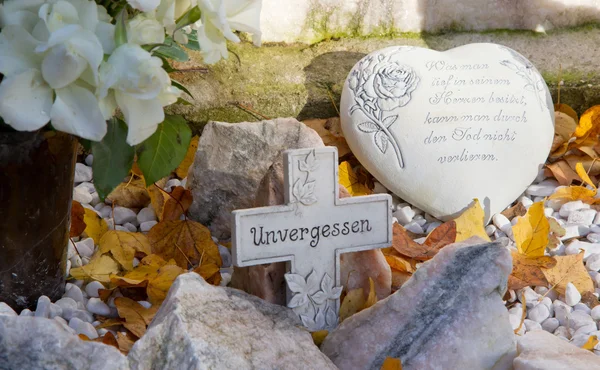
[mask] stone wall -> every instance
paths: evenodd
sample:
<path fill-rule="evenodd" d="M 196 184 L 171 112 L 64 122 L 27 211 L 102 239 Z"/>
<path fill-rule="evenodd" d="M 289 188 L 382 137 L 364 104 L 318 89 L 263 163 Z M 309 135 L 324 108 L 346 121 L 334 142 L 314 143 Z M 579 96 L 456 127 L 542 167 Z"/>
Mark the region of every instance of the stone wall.
<path fill-rule="evenodd" d="M 595 104 L 600 104 L 600 79 L 597 71 L 600 58 L 600 27 L 583 27 L 578 29 L 558 30 L 542 34 L 531 32 L 506 31 L 478 33 L 449 33 L 441 35 L 413 34 L 383 38 L 345 38 L 338 40 L 330 40 L 311 45 L 301 44 L 270 44 L 257 48 L 248 43 L 230 44 L 230 59 L 209 67 L 207 72 L 198 71 L 195 67 L 202 67 L 200 55 L 192 53 L 192 61 L 178 67 L 190 69 L 182 73 L 176 73 L 173 77 L 188 86 L 195 98 L 191 106 L 176 105 L 171 109 L 185 116 L 195 129 L 199 130 L 209 120 L 232 122 L 251 121 L 266 117 L 326 118 L 339 115 L 336 111 L 344 81 L 353 65 L 369 52 L 393 45 L 413 45 L 442 51 L 465 44 L 477 42 L 493 42 L 506 45 L 520 52 L 532 61 L 544 76 L 556 102 L 559 71 L 562 65 L 561 79 L 565 81 L 561 89 L 561 101 L 571 105 L 580 112 Z"/>
<path fill-rule="evenodd" d="M 311 43 L 332 37 L 365 36 L 388 36 L 404 32 L 477 31 L 500 29 L 546 31 L 551 29 L 577 26 L 600 21 L 600 0 L 263 0 L 263 10 L 261 16 L 263 40 L 267 42 L 302 42 Z"/>

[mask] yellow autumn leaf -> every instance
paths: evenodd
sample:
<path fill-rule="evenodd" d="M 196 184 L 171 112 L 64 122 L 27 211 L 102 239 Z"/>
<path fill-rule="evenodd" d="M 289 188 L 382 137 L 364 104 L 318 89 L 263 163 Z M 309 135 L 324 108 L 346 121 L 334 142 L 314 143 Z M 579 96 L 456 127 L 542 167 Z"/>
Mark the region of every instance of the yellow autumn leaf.
<path fill-rule="evenodd" d="M 381 370 L 402 370 L 402 366 L 401 361 L 399 358 L 386 357 L 380 369 Z"/>
<path fill-rule="evenodd" d="M 315 345 L 319 347 L 323 342 L 327 336 L 328 336 L 329 332 L 328 330 L 318 330 L 320 331 L 312 332 L 311 331 L 311 335 L 315 344 Z"/>
<path fill-rule="evenodd" d="M 189 168 L 193 163 L 197 149 L 199 140 L 199 136 L 195 135 L 191 140 L 186 154 L 182 162 L 180 163 L 175 172 L 178 177 L 183 179 L 183 178 L 187 177 L 188 172 Z"/>
<path fill-rule="evenodd" d="M 354 196 L 368 195 L 372 193 L 370 189 L 365 185 L 360 183 L 349 162 L 345 161 L 339 165 L 339 183 L 344 186 L 351 195 Z"/>
<path fill-rule="evenodd" d="M 100 240 L 98 252 L 101 254 L 111 253 L 113 257 L 125 270 L 129 271 L 133 270 L 133 260 L 136 254 L 137 253 L 146 256 L 151 254 L 151 246 L 146 235 L 140 233 L 136 233 L 121 231 L 116 231 L 112 230 L 107 232 L 106 232 Z"/>
<path fill-rule="evenodd" d="M 147 292 L 149 302 L 154 305 L 162 302 L 165 298 L 174 280 L 180 275 L 187 271 L 176 265 L 165 265 L 158 270 L 158 274 L 153 278 L 148 281 Z"/>
<path fill-rule="evenodd" d="M 473 236 L 477 236 L 483 238 L 484 240 L 491 241 L 486 232 L 484 220 L 485 218 L 485 214 L 480 204 L 478 199 L 475 199 L 468 209 L 463 212 L 459 217 L 454 220 L 456 224 L 456 237 L 455 242 L 463 241 Z"/>
<path fill-rule="evenodd" d="M 581 348 L 586 350 L 593 351 L 595 346 L 600 342 L 598 339 L 599 338 L 595 335 L 591 335 L 588 339 L 587 341 Z"/>
<path fill-rule="evenodd" d="M 556 265 L 550 268 L 541 268 L 549 284 L 560 294 L 565 294 L 566 286 L 570 281 L 582 295 L 586 292 L 594 292 L 594 284 L 583 262 L 583 252 L 576 255 L 554 256 L 557 262 Z"/>
<path fill-rule="evenodd" d="M 583 113 L 580 118 L 579 123 L 575 131 L 574 136 L 578 139 L 576 139 L 575 143 L 578 144 L 585 141 L 589 137 L 597 134 L 600 129 L 600 106 L 597 105 L 590 108 Z"/>
<path fill-rule="evenodd" d="M 101 238 L 108 230 L 108 225 L 95 211 L 85 207 L 84 220 L 86 227 L 84 232 L 87 236 L 92 238 L 95 244 L 98 244 Z"/>
<path fill-rule="evenodd" d="M 518 219 L 517 223 L 512 228 L 515 242 L 519 253 L 531 258 L 544 256 L 545 250 L 548 244 L 549 240 L 550 225 L 544 211 L 544 202 L 535 202 L 528 210 L 526 215 Z"/>
<path fill-rule="evenodd" d="M 159 308 L 156 304 L 149 308 L 146 308 L 137 302 L 129 298 L 123 297 L 118 297 L 113 300 L 119 316 L 126 321 L 122 325 L 139 338 L 143 336 L 147 327 L 151 322 Z"/>
<path fill-rule="evenodd" d="M 366 300 L 364 296 L 364 292 L 362 288 L 358 288 L 349 291 L 344 298 L 340 306 L 340 310 L 339 317 L 341 322 L 354 314 L 358 312 L 364 307 Z"/>
<path fill-rule="evenodd" d="M 594 184 L 588 175 L 585 169 L 584 168 L 582 163 L 577 163 L 575 168 L 577 175 L 581 178 L 584 183 L 594 188 L 595 189 L 597 189 L 596 185 Z"/>
<path fill-rule="evenodd" d="M 87 265 L 81 267 L 73 268 L 70 271 L 71 276 L 78 280 L 95 280 L 106 283 L 110 282 L 110 276 L 119 272 L 119 264 L 107 255 L 96 255 L 91 259 Z"/>
<path fill-rule="evenodd" d="M 131 177 L 128 181 L 120 183 L 106 198 L 113 204 L 129 208 L 142 208 L 146 206 L 150 203 L 150 199 L 143 177 Z"/>
<path fill-rule="evenodd" d="M 374 280 L 370 277 L 369 278 L 369 293 L 364 305 L 363 308 L 364 309 L 368 308 L 372 306 L 376 303 L 377 303 L 377 298 L 375 288 Z"/>
<path fill-rule="evenodd" d="M 555 134 L 559 135 L 563 140 L 568 141 L 577 128 L 577 122 L 574 118 L 567 114 L 562 112 L 555 112 Z"/>
<path fill-rule="evenodd" d="M 598 190 L 589 189 L 585 187 L 581 186 L 570 186 L 557 189 L 548 199 L 557 200 L 564 203 L 572 201 L 580 200 L 585 203 L 592 204 L 596 202 L 595 196 L 596 196 Z"/>

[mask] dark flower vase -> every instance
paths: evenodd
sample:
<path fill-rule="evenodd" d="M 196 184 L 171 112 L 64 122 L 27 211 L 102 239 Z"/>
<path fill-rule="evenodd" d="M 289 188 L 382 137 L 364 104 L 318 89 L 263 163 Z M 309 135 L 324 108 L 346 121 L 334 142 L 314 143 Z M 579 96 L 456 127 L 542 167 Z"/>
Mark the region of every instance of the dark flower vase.
<path fill-rule="evenodd" d="M 25 308 L 35 309 L 38 297 L 45 294 L 52 300 L 59 299 L 64 292 L 67 248 L 69 239 L 70 217 L 77 143 L 73 136 L 62 133 L 45 131 L 25 132 L 3 131 L 0 126 L 0 302 L 6 302 L 18 312 Z"/>

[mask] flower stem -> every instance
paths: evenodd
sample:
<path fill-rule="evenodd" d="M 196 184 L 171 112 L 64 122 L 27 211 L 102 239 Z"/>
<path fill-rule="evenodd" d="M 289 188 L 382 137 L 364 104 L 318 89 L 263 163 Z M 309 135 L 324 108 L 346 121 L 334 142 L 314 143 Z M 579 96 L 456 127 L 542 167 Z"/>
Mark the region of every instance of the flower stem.
<path fill-rule="evenodd" d="M 388 129 L 380 120 L 375 117 L 364 110 L 363 110 L 361 106 L 361 111 L 370 119 L 376 124 L 378 125 L 381 130 L 385 133 L 389 140 L 395 152 L 400 168 L 404 168 L 403 158 L 402 157 L 401 151 L 396 141 L 396 139 Z M 359 106 L 360 107 L 360 103 Z"/>

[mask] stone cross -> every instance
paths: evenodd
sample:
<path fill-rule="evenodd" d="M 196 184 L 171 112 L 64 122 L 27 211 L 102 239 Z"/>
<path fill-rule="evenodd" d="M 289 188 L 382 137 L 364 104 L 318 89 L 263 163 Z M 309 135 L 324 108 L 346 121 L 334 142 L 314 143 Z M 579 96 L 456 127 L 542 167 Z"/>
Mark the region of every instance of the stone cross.
<path fill-rule="evenodd" d="M 281 205 L 234 211 L 232 241 L 234 264 L 239 267 L 287 261 L 289 273 L 285 275 L 288 287 L 287 296 L 288 306 L 299 315 L 304 325 L 310 330 L 333 328 L 337 325 L 341 293 L 340 278 L 340 253 L 389 247 L 392 242 L 392 206 L 390 194 L 381 194 L 339 199 L 338 188 L 338 156 L 336 147 L 292 150 L 284 152 L 285 204 Z"/>

